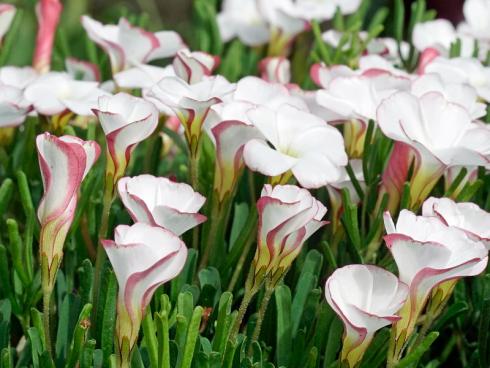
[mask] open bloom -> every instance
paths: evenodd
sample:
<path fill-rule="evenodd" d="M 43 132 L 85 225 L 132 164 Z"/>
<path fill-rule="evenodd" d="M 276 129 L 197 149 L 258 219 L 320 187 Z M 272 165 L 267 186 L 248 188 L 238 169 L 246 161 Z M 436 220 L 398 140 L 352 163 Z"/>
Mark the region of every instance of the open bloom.
<path fill-rule="evenodd" d="M 68 110 L 78 115 L 85 116 L 93 115 L 92 110 L 97 104 L 97 99 L 101 96 L 109 94 L 98 87 L 100 83 L 91 81 L 81 81 L 73 79 L 68 73 L 60 72 L 50 72 L 42 75 L 28 85 L 25 91 L 25 97 L 33 106 L 38 113 L 49 116 L 60 114 L 66 110 Z"/>
<path fill-rule="evenodd" d="M 420 51 L 424 51 L 426 48 L 433 47 L 446 54 L 449 50 L 451 45 L 457 38 L 456 30 L 455 29 L 451 22 L 445 19 L 436 19 L 431 21 L 418 23 L 415 25 L 412 36 L 414 46 Z"/>
<path fill-rule="evenodd" d="M 121 178 L 118 183 L 118 191 L 124 205 L 135 222 L 143 222 L 155 226 L 159 226 L 171 231 L 178 236 L 205 221 L 206 217 L 198 213 L 199 210 L 203 205 L 206 199 L 201 195 L 193 190 L 192 187 L 184 183 L 176 183 L 164 177 L 155 177 L 151 175 L 142 175 L 130 178 L 130 177 Z"/>
<path fill-rule="evenodd" d="M 292 174 L 304 188 L 316 188 L 338 180 L 341 174 L 341 168 L 347 164 L 347 157 L 342 137 L 339 131 L 314 115 L 291 106 L 284 104 L 275 111 L 266 107 L 258 107 L 248 112 L 248 117 L 266 139 L 252 139 L 244 147 L 244 159 L 247 166 L 252 170 L 274 178 L 273 182 L 285 184 Z M 267 143 L 272 144 L 271 148 Z"/>
<path fill-rule="evenodd" d="M 428 93 L 418 98 L 406 92 L 399 92 L 383 101 L 378 110 L 378 123 L 384 134 L 393 139 L 411 146 L 415 157 L 415 164 L 410 189 L 410 208 L 418 208 L 442 175 L 446 167 L 456 165 L 483 165 L 487 164 L 490 151 L 490 131 L 484 126 L 473 123 L 471 117 L 463 107 L 449 102 L 439 93 L 434 92 Z"/>
<path fill-rule="evenodd" d="M 465 19 L 464 23 L 460 24 L 458 28 L 461 32 L 466 33 L 482 41 L 486 42 L 490 41 L 490 0 L 465 0 L 463 7 L 463 11 Z"/>
<path fill-rule="evenodd" d="M 325 295 L 328 303 L 343 322 L 344 328 L 343 346 L 340 361 L 347 367 L 357 367 L 362 358 L 364 353 L 371 342 L 376 331 L 401 319 L 396 313 L 400 310 L 408 296 L 408 287 L 393 274 L 379 267 L 370 265 L 349 265 L 338 269 L 327 279 L 325 287 Z"/>
<path fill-rule="evenodd" d="M 10 4 L 0 4 L 0 45 L 4 36 L 8 31 L 13 20 L 16 12 L 16 7 Z"/>
<path fill-rule="evenodd" d="M 470 57 L 459 57 L 450 59 L 440 56 L 431 60 L 424 68 L 424 72 L 437 74 L 445 81 L 451 83 L 465 83 L 475 88 L 478 96 L 487 102 L 490 102 L 490 68 L 485 66 L 477 59 Z"/>
<path fill-rule="evenodd" d="M 406 341 L 410 336 L 415 328 L 416 322 L 432 290 L 439 285 L 449 280 L 456 280 L 462 277 L 476 275 L 482 272 L 486 267 L 488 259 L 488 252 L 483 243 L 471 238 L 462 230 L 444 224 L 439 218 L 418 216 L 407 210 L 402 210 L 399 215 L 396 227 L 389 213 L 385 214 L 385 225 L 387 233 L 385 241 L 398 267 L 400 280 L 410 286 L 409 297 L 400 313 L 401 319 L 395 326 L 395 344 L 394 354 L 398 357 Z"/>
<path fill-rule="evenodd" d="M 291 185 L 278 185 L 274 187 L 265 184 L 260 198 L 257 203 L 259 217 L 258 230 L 258 244 L 253 263 L 255 274 L 255 285 L 261 282 L 260 278 L 266 276 L 271 277 L 273 285 L 278 282 L 288 269 L 301 250 L 304 243 L 310 236 L 328 222 L 322 220 L 327 211 L 326 207 L 312 196 L 308 190 Z"/>
<path fill-rule="evenodd" d="M 420 97 L 429 92 L 437 92 L 443 95 L 447 101 L 464 107 L 470 114 L 473 120 L 480 118 L 486 115 L 486 104 L 479 102 L 476 90 L 468 84 L 449 82 L 444 81 L 438 74 L 424 74 L 413 80 L 411 86 L 411 93 L 419 97 Z"/>
<path fill-rule="evenodd" d="M 271 35 L 269 51 L 269 56 L 278 56 L 287 53 L 291 42 L 298 34 L 304 31 L 309 27 L 309 23 L 305 16 L 307 14 L 301 14 L 301 7 L 296 3 L 291 0 L 258 0 L 257 5 L 260 12 L 267 22 L 271 27 Z"/>
<path fill-rule="evenodd" d="M 0 128 L 16 126 L 23 123 L 28 113 L 32 110 L 32 106 L 24 97 L 22 90 L 12 86 L 4 85 L 0 84 Z"/>
<path fill-rule="evenodd" d="M 153 104 L 140 98 L 129 95 L 125 93 L 119 93 L 113 96 L 104 96 L 98 99 L 98 108 L 93 110 L 100 122 L 103 130 L 106 136 L 107 146 L 107 157 L 106 180 L 112 182 L 109 184 L 114 190 L 117 180 L 123 176 L 136 145 L 151 135 L 158 125 L 158 112 Z"/>
<path fill-rule="evenodd" d="M 43 274 L 43 290 L 52 290 L 56 278 L 56 274 L 62 258 L 65 239 L 74 217 L 78 198 L 78 191 L 82 181 L 99 156 L 100 149 L 97 143 L 93 141 L 84 141 L 76 137 L 68 136 L 57 137 L 47 133 L 38 136 L 36 141 L 42 178 L 44 187 L 44 194 L 39 205 L 37 215 L 41 224 L 40 249 L 42 269 L 47 270 L 47 274 Z"/>
<path fill-rule="evenodd" d="M 90 62 L 76 59 L 77 58 L 69 57 L 65 59 L 65 67 L 67 71 L 73 78 L 73 79 L 87 81 L 100 81 L 101 79 L 100 71 L 97 65 Z"/>
<path fill-rule="evenodd" d="M 288 58 L 282 57 L 268 57 L 260 61 L 259 67 L 261 74 L 261 78 L 269 82 L 283 84 L 288 84 L 291 79 L 290 62 Z"/>
<path fill-rule="evenodd" d="M 218 67 L 220 61 L 219 57 L 208 54 L 200 51 L 192 52 L 187 49 L 180 49 L 177 53 L 173 61 L 173 67 L 177 76 L 178 76 L 190 84 L 193 84 L 201 81 L 204 76 L 210 76 L 214 70 Z"/>
<path fill-rule="evenodd" d="M 366 131 L 369 120 L 376 120 L 376 111 L 381 101 L 400 90 L 407 90 L 410 84 L 408 79 L 397 77 L 387 72 L 373 69 L 364 72 L 362 75 L 350 76 L 340 76 L 332 79 L 323 89 L 318 91 L 316 96 L 317 102 L 320 106 L 332 112 L 332 119 L 344 123 L 344 137 L 346 141 L 346 145 L 349 156 L 353 158 L 358 158 L 362 156 Z"/>
<path fill-rule="evenodd" d="M 201 135 L 202 126 L 211 106 L 222 101 L 227 96 L 233 92 L 235 85 L 230 83 L 223 77 L 219 76 L 205 78 L 200 82 L 193 84 L 189 84 L 183 80 L 177 77 L 170 77 L 164 78 L 149 90 L 146 94 L 147 99 L 154 101 L 158 105 L 165 105 L 173 110 L 184 127 L 186 138 L 190 148 L 191 155 L 196 156 Z"/>
<path fill-rule="evenodd" d="M 256 0 L 223 0 L 222 9 L 217 18 L 220 34 L 223 41 L 227 42 L 237 36 L 245 45 L 252 46 L 258 46 L 265 43 L 269 40 L 270 34 L 269 28 L 264 19 L 257 8 Z"/>
<path fill-rule="evenodd" d="M 90 38 L 107 52 L 110 58 L 113 74 L 138 64 L 145 63 L 158 59 L 174 56 L 176 52 L 184 46 L 182 39 L 176 32 L 170 31 L 164 31 L 152 33 L 136 27 L 131 26 L 129 22 L 124 18 L 120 19 L 118 25 L 104 25 L 88 16 L 82 16 L 82 24 Z"/>
<path fill-rule="evenodd" d="M 36 46 L 33 61 L 33 67 L 40 73 L 45 73 L 50 70 L 51 58 L 56 31 L 59 20 L 63 7 L 59 0 L 40 0 L 36 7 L 36 11 L 38 22 L 38 31 L 36 39 Z"/>
<path fill-rule="evenodd" d="M 439 198 L 429 197 L 424 203 L 422 209 L 423 216 L 436 216 L 443 222 L 449 226 L 463 230 L 471 238 L 482 241 L 490 251 L 490 214 L 482 209 L 477 205 L 471 202 L 463 203 L 457 203 L 448 198 Z"/>
<path fill-rule="evenodd" d="M 38 77 L 38 73 L 30 66 L 24 67 L 8 66 L 0 68 L 0 83 L 17 88 L 23 90 Z"/>
<path fill-rule="evenodd" d="M 115 228 L 115 240 L 102 240 L 102 244 L 113 267 L 119 286 L 117 309 L 116 331 L 119 366 L 124 367 L 129 367 L 129 363 L 132 349 L 137 340 L 142 318 L 155 290 L 161 285 L 176 277 L 181 272 L 187 257 L 187 249 L 184 243 L 173 233 L 160 227 L 156 227 L 143 223 L 138 223 L 131 226 L 121 225 Z"/>

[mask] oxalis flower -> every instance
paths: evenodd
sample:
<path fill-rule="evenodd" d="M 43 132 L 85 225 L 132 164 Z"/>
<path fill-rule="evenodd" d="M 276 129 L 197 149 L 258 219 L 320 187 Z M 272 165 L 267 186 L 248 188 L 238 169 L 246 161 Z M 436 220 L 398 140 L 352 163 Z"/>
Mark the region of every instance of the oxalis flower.
<path fill-rule="evenodd" d="M 204 52 L 192 52 L 188 49 L 180 49 L 177 53 L 173 61 L 173 67 L 177 76 L 178 76 L 190 84 L 193 84 L 201 81 L 204 76 L 210 76 L 214 70 L 218 67 L 220 60 L 219 56 L 214 56 Z"/>
<path fill-rule="evenodd" d="M 0 4 L 0 45 L 2 42 L 2 40 L 4 36 L 8 31 L 13 20 L 15 16 L 16 11 L 16 7 L 10 4 Z"/>
<path fill-rule="evenodd" d="M 191 186 L 183 183 L 176 183 L 166 178 L 149 175 L 141 175 L 132 178 L 128 177 L 121 178 L 118 183 L 118 191 L 124 205 L 132 217 L 133 221 L 146 223 L 155 226 L 159 226 L 171 231 L 178 236 L 205 221 L 206 217 L 198 213 L 199 209 L 203 206 L 206 198 L 193 190 Z"/>
<path fill-rule="evenodd" d="M 278 185 L 274 187 L 270 185 L 265 185 L 262 191 L 261 196 L 257 203 L 257 207 L 259 215 L 257 249 L 253 262 L 255 274 L 254 281 L 255 286 L 259 285 L 264 277 L 270 277 L 273 286 L 282 278 L 300 252 L 304 243 L 310 236 L 328 222 L 322 220 L 327 211 L 326 207 L 312 196 L 308 190 L 291 185 Z"/>
<path fill-rule="evenodd" d="M 0 128 L 17 126 L 23 123 L 28 113 L 32 110 L 32 106 L 24 97 L 22 90 L 11 86 L 0 84 Z"/>
<path fill-rule="evenodd" d="M 349 157 L 354 158 L 358 158 L 362 157 L 366 132 L 369 120 L 376 120 L 376 111 L 379 105 L 383 100 L 399 90 L 408 90 L 410 83 L 408 79 L 395 76 L 385 71 L 372 69 L 365 71 L 362 75 L 348 76 L 338 76 L 330 80 L 327 85 L 322 85 L 323 89 L 318 91 L 316 98 L 318 104 L 324 108 L 332 112 L 336 122 L 340 122 L 344 124 L 344 137 Z M 346 73 L 346 70 L 340 69 L 335 72 Z M 318 82 L 322 81 L 321 75 L 318 73 Z"/>
<path fill-rule="evenodd" d="M 42 269 L 43 291 L 50 293 L 54 285 L 57 271 L 63 255 L 63 246 L 69 229 L 74 218 L 78 197 L 78 191 L 82 181 L 99 156 L 100 149 L 97 143 L 93 141 L 84 141 L 76 137 L 70 136 L 57 137 L 45 132 L 37 137 L 36 142 L 41 172 L 44 188 L 44 194 L 39 205 L 37 215 L 41 224 L 40 249 Z"/>
<path fill-rule="evenodd" d="M 259 67 L 261 74 L 261 78 L 269 82 L 283 84 L 289 84 L 291 79 L 291 67 L 289 59 L 282 57 L 268 57 L 260 61 Z"/>
<path fill-rule="evenodd" d="M 418 216 L 407 210 L 402 210 L 399 215 L 396 227 L 388 211 L 384 217 L 387 234 L 384 239 L 398 267 L 400 280 L 409 286 L 409 297 L 399 314 L 403 318 L 395 324 L 395 342 L 391 354 L 395 361 L 399 358 L 405 344 L 415 328 L 418 317 L 423 309 L 432 290 L 445 282 L 467 276 L 473 276 L 482 272 L 486 267 L 488 259 L 488 252 L 483 243 L 470 237 L 463 231 L 454 227 L 449 227 L 436 217 L 428 217 Z M 441 290 L 440 300 L 445 300 L 452 289 L 447 287 Z"/>
<path fill-rule="evenodd" d="M 103 130 L 106 136 L 107 146 L 107 156 L 106 177 L 108 193 L 113 197 L 113 191 L 118 180 L 123 176 L 129 162 L 131 155 L 137 144 L 150 136 L 156 128 L 158 124 L 158 112 L 153 104 L 142 99 L 123 93 L 119 93 L 113 96 L 104 96 L 98 99 L 98 108 L 93 110 L 100 122 Z"/>
<path fill-rule="evenodd" d="M 267 140 L 257 139 L 252 139 L 245 146 L 243 155 L 245 163 L 250 169 L 272 177 L 272 183 L 280 183 L 285 184 L 292 174 L 304 188 L 317 188 L 340 179 L 342 167 L 347 165 L 347 158 L 342 137 L 338 130 L 330 126 L 317 116 L 288 105 L 282 105 L 275 111 L 266 107 L 258 107 L 248 112 L 248 116 L 254 125 L 264 136 Z M 267 143 L 272 144 L 271 148 Z"/>
<path fill-rule="evenodd" d="M 177 77 L 167 77 L 162 79 L 146 93 L 146 97 L 151 101 L 168 106 L 173 110 L 179 119 L 185 130 L 185 134 L 192 156 L 196 157 L 201 135 L 202 126 L 211 106 L 222 101 L 228 95 L 234 91 L 236 85 L 229 83 L 224 77 L 217 76 L 204 79 L 200 82 L 191 85 Z"/>
<path fill-rule="evenodd" d="M 328 279 L 325 286 L 325 296 L 328 303 L 343 322 L 344 330 L 343 345 L 340 360 L 343 367 L 357 367 L 373 338 L 376 331 L 401 319 L 396 313 L 400 310 L 408 296 L 408 286 L 402 282 L 393 274 L 379 267 L 370 265 L 348 265 L 335 271 Z"/>
<path fill-rule="evenodd" d="M 50 70 L 52 51 L 57 27 L 63 7 L 59 0 L 40 0 L 36 7 L 36 13 L 38 21 L 38 31 L 36 39 L 36 46 L 33 61 L 33 67 L 40 73 L 45 73 Z"/>
<path fill-rule="evenodd" d="M 471 238 L 483 242 L 490 251 L 490 214 L 482 209 L 477 205 L 470 202 L 458 203 L 448 198 L 439 198 L 429 197 L 424 203 L 422 209 L 423 216 L 436 216 L 444 223 L 449 226 L 458 228 L 464 231 Z"/>
<path fill-rule="evenodd" d="M 113 267 L 119 286 L 117 305 L 116 333 L 117 339 L 116 343 L 118 367 L 129 368 L 131 352 L 137 340 L 142 318 L 155 290 L 161 285 L 176 277 L 181 271 L 185 263 L 187 255 L 187 249 L 184 243 L 173 233 L 160 227 L 156 227 L 143 223 L 138 223 L 131 226 L 121 225 L 116 227 L 114 240 L 102 240 L 102 244 Z"/>
<path fill-rule="evenodd" d="M 131 26 L 129 22 L 124 18 L 120 18 L 118 25 L 104 25 L 86 15 L 82 17 L 82 24 L 90 38 L 108 53 L 111 63 L 113 75 L 121 71 L 138 64 L 144 64 L 154 60 L 174 56 L 177 51 L 185 46 L 180 36 L 175 31 L 164 31 L 152 33 L 136 27 Z"/>
<path fill-rule="evenodd" d="M 406 92 L 398 92 L 382 102 L 378 110 L 378 124 L 386 136 L 411 147 L 414 154 L 415 164 L 413 173 L 410 183 L 410 208 L 417 209 L 428 195 L 447 167 L 457 165 L 468 165 L 483 166 L 488 163 L 490 151 L 490 130 L 485 126 L 472 123 L 471 117 L 463 107 L 449 102 L 439 93 L 434 92 L 428 93 L 418 98 Z"/>
<path fill-rule="evenodd" d="M 246 113 L 254 106 L 250 103 L 241 101 L 234 101 L 218 104 L 213 106 L 206 120 L 207 132 L 209 136 L 215 145 L 216 155 L 214 181 L 214 189 L 218 196 L 220 202 L 223 202 L 225 198 L 232 196 L 244 166 L 243 155 L 243 150 L 246 143 L 250 140 L 256 138 L 263 138 L 262 134 L 255 128 L 249 120 Z"/>

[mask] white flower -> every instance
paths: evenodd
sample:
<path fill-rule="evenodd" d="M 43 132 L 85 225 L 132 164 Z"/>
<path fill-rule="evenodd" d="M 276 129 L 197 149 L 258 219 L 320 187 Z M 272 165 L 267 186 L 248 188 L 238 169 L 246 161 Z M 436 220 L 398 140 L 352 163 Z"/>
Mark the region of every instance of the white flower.
<path fill-rule="evenodd" d="M 16 12 L 16 7 L 10 4 L 0 4 L 0 43 L 1 43 L 4 36 L 7 32 L 8 31 L 13 20 Z"/>
<path fill-rule="evenodd" d="M 174 56 L 176 52 L 184 46 L 182 39 L 176 32 L 170 31 L 163 31 L 154 33 L 148 32 L 140 28 L 134 27 L 124 18 L 120 19 L 118 25 L 104 25 L 88 16 L 82 16 L 82 24 L 90 38 L 106 51 L 109 55 L 111 62 L 112 69 L 114 74 L 137 64 L 149 62 L 153 60 L 167 57 Z"/>
<path fill-rule="evenodd" d="M 488 102 L 490 102 L 490 68 L 484 66 L 481 62 L 476 59 L 467 57 L 461 57 L 448 59 L 443 57 L 437 57 L 430 62 L 424 69 L 425 73 L 434 73 L 439 75 L 445 82 L 454 83 L 466 83 L 473 87 L 477 92 L 478 96 Z"/>
<path fill-rule="evenodd" d="M 219 64 L 221 58 L 202 52 L 197 51 L 192 53 L 189 49 L 180 49 L 177 53 L 173 61 L 173 67 L 177 76 L 178 76 L 190 84 L 193 84 L 202 81 L 203 77 L 211 75 L 214 70 Z"/>
<path fill-rule="evenodd" d="M 244 159 L 247 166 L 251 169 L 271 177 L 282 176 L 278 182 L 286 182 L 291 173 L 304 188 L 317 188 L 330 182 L 338 180 L 341 174 L 340 167 L 347 165 L 347 157 L 342 137 L 339 131 L 316 116 L 288 105 L 282 105 L 275 111 L 266 107 L 258 107 L 247 112 L 250 119 L 267 140 L 252 139 L 244 147 Z M 268 141 L 272 146 L 271 148 L 267 143 Z"/>
<path fill-rule="evenodd" d="M 97 101 L 100 96 L 108 95 L 108 93 L 99 88 L 99 82 L 83 81 L 78 81 L 73 79 L 69 74 L 62 72 L 49 72 L 44 74 L 28 85 L 25 91 L 25 97 L 29 102 L 33 104 L 34 108 L 39 114 L 48 115 L 56 115 L 66 110 L 69 110 L 78 115 L 87 116 L 93 115 L 91 109 L 97 105 Z"/>
<path fill-rule="evenodd" d="M 408 287 L 393 274 L 379 267 L 370 265 L 350 265 L 337 269 L 328 279 L 325 286 L 325 296 L 328 303 L 343 322 L 344 326 L 343 348 L 341 353 L 340 362 L 347 367 L 355 367 L 360 362 L 376 331 L 384 327 L 392 324 L 400 319 L 397 313 L 403 305 L 408 295 Z"/>
<path fill-rule="evenodd" d="M 24 67 L 7 66 L 0 68 L 0 82 L 7 85 L 20 89 L 24 89 L 38 77 L 38 73 L 31 67 Z"/>
<path fill-rule="evenodd" d="M 28 113 L 32 110 L 32 106 L 24 97 L 22 90 L 8 85 L 2 85 L 0 82 L 0 128 L 15 126 L 19 125 L 23 123 Z"/>
<path fill-rule="evenodd" d="M 419 97 L 420 97 L 429 92 L 437 92 L 443 95 L 448 102 L 457 104 L 465 108 L 470 113 L 471 117 L 475 120 L 486 115 L 486 105 L 478 101 L 478 97 L 474 88 L 466 84 L 450 82 L 446 82 L 441 78 L 439 74 L 424 74 L 412 81 L 411 88 L 411 93 Z"/>
<path fill-rule="evenodd" d="M 457 203 L 448 198 L 439 198 L 429 197 L 424 203 L 422 209 L 423 216 L 436 216 L 442 221 L 449 226 L 458 228 L 466 232 L 469 237 L 482 241 L 490 251 L 490 214 L 482 209 L 477 205 L 471 202 L 465 203 Z"/>
<path fill-rule="evenodd" d="M 451 22 L 445 19 L 436 19 L 431 21 L 416 24 L 413 31 L 412 40 L 415 47 L 420 51 L 422 51 L 429 47 L 433 47 L 446 53 L 448 52 L 451 45 L 457 38 L 456 30 L 455 29 Z"/>
<path fill-rule="evenodd" d="M 466 0 L 463 7 L 463 11 L 466 23 L 461 24 L 459 28 L 460 30 L 469 34 L 481 40 L 490 41 L 490 0 Z"/>
<path fill-rule="evenodd" d="M 244 44 L 251 46 L 257 46 L 268 42 L 270 35 L 269 29 L 264 19 L 257 8 L 256 0 L 223 0 L 222 11 L 218 14 L 217 21 L 222 39 L 226 42 L 237 36 Z"/>
<path fill-rule="evenodd" d="M 135 222 L 143 222 L 155 226 L 159 226 L 171 231 L 178 236 L 205 221 L 206 217 L 198 213 L 199 210 L 203 205 L 206 199 L 201 195 L 193 190 L 192 187 L 184 183 L 176 183 L 166 178 L 149 175 L 141 175 L 132 178 L 128 177 L 121 178 L 118 182 L 118 189 L 121 200 Z"/>

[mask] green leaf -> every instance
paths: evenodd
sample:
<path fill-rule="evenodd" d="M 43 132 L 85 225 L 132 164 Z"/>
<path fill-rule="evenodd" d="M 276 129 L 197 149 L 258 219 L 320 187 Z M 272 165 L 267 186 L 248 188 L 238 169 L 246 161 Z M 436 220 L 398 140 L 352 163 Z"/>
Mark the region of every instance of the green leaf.
<path fill-rule="evenodd" d="M 157 327 L 158 339 L 159 343 L 158 348 L 158 368 L 170 368 L 170 357 L 169 334 L 168 311 L 163 310 L 155 314 L 155 322 Z"/>
<path fill-rule="evenodd" d="M 479 324 L 478 342 L 479 358 L 479 363 L 481 368 L 487 368 L 490 363 L 489 349 L 490 341 L 489 333 L 490 329 L 490 298 L 484 300 L 483 305 L 481 312 Z"/>
<path fill-rule="evenodd" d="M 291 292 L 287 285 L 279 285 L 275 291 L 275 298 L 277 314 L 276 348 L 276 354 L 277 364 L 287 366 L 292 348 L 292 335 L 291 312 Z"/>
<path fill-rule="evenodd" d="M 213 350 L 219 352 L 223 353 L 226 346 L 227 339 L 234 319 L 231 314 L 231 310 L 233 299 L 233 295 L 229 292 L 225 292 L 221 295 L 218 307 L 218 314 L 216 322 L 215 333 L 213 339 L 212 346 Z"/>
<path fill-rule="evenodd" d="M 80 368 L 90 368 L 94 367 L 93 362 L 94 353 L 96 342 L 94 339 L 89 339 L 83 346 L 80 359 Z"/>
<path fill-rule="evenodd" d="M 187 334 L 185 343 L 182 363 L 180 367 L 183 368 L 190 368 L 193 360 L 194 354 L 197 338 L 199 334 L 199 329 L 203 311 L 203 309 L 201 306 L 197 306 L 194 310 L 189 326 Z"/>
<path fill-rule="evenodd" d="M 23 253 L 23 247 L 22 240 L 20 236 L 18 227 L 17 222 L 13 219 L 7 219 L 7 225 L 9 240 L 9 250 L 11 254 L 14 268 L 22 282 L 23 285 L 25 286 L 29 285 L 30 281 L 25 265 L 24 260 Z"/>
<path fill-rule="evenodd" d="M 425 352 L 429 349 L 432 344 L 437 338 L 439 336 L 439 332 L 433 331 L 427 335 L 424 339 L 412 352 L 401 360 L 397 366 L 397 368 L 406 368 L 410 367 L 418 362 Z"/>
<path fill-rule="evenodd" d="M 343 330 L 343 325 L 339 318 L 335 316 L 330 325 L 329 331 L 328 333 L 327 344 L 325 348 L 324 359 L 324 368 L 329 367 L 336 359 L 341 346 L 341 342 Z"/>
<path fill-rule="evenodd" d="M 74 368 L 77 362 L 82 360 L 83 353 L 82 349 L 86 344 L 86 340 L 88 332 L 90 325 L 90 316 L 92 309 L 92 304 L 86 304 L 81 311 L 74 331 L 72 340 L 67 358 L 65 368 Z"/>
<path fill-rule="evenodd" d="M 108 281 L 108 286 L 106 292 L 106 296 L 103 311 L 101 335 L 101 346 L 103 354 L 104 366 L 108 366 L 110 357 L 113 352 L 113 348 L 115 325 L 116 314 L 117 292 L 117 287 L 118 287 L 116 278 L 113 272 L 107 273 Z"/>
<path fill-rule="evenodd" d="M 0 215 L 4 215 L 10 203 L 14 187 L 13 182 L 10 178 L 6 178 L 2 183 L 0 187 Z"/>
<path fill-rule="evenodd" d="M 152 367 L 158 367 L 158 341 L 156 335 L 156 330 L 154 320 L 153 322 L 151 307 L 152 306 L 148 305 L 142 324 L 144 339 L 146 346 L 148 350 L 150 361 Z"/>

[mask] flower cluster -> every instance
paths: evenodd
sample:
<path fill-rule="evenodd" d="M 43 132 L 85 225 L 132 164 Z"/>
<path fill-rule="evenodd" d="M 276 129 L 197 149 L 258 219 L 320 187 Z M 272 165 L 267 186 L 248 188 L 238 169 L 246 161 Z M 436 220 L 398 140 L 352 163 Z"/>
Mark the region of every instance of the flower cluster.
<path fill-rule="evenodd" d="M 130 368 L 132 359 L 149 360 L 152 366 L 170 366 L 170 350 L 177 366 L 191 367 L 195 347 L 202 343 L 202 364 L 230 366 L 249 349 L 250 360 L 240 360 L 240 366 L 255 366 L 262 324 L 272 295 L 276 297 L 278 331 L 316 349 L 296 365 L 320 366 L 316 344 L 325 339 L 302 329 L 333 321 L 336 313 L 345 328 L 338 365 L 357 368 L 379 329 L 391 327 L 387 366 L 394 367 L 406 354 L 416 352 L 422 338 L 450 300 L 458 280 L 485 272 L 490 244 L 489 190 L 481 185 L 488 182 L 490 163 L 490 0 L 466 0 L 463 22 L 456 27 L 442 19 L 431 20 L 423 0 L 416 1 L 407 35 L 399 0 L 394 38 L 379 37 L 386 10 L 377 13 L 368 29 L 362 30 L 368 10 L 367 2 L 353 0 L 223 0 L 220 11 L 202 0 L 195 0 L 197 42 L 188 42 L 173 30 L 151 32 L 122 17 L 114 24 L 105 24 L 83 14 L 80 31 L 87 37 L 88 60 L 59 57 L 55 43 L 63 6 L 59 0 L 39 0 L 36 7 L 38 27 L 32 66 L 0 66 L 0 175 L 18 175 L 21 202 L 28 217 L 31 207 L 30 184 L 41 231 L 27 221 L 24 238 L 9 228 L 10 244 L 38 242 L 40 271 L 26 290 L 35 295 L 38 282 L 43 295 L 43 331 L 30 329 L 30 309 L 19 314 L 34 357 L 44 363 L 68 349 L 64 341 L 56 339 L 56 352 L 51 347 L 52 296 L 57 295 L 56 311 L 71 315 L 62 298 L 75 279 L 60 272 L 67 242 L 73 254 L 83 242 L 95 264 L 93 284 L 86 301 L 94 304 L 94 339 L 102 335 L 103 364 Z M 0 47 L 17 18 L 15 6 L 0 3 Z M 251 331 L 245 328 L 246 339 L 239 336 L 249 305 L 258 294 L 260 303 Z M 107 257 L 115 274 L 113 311 L 103 292 L 112 276 L 105 263 Z M 110 318 L 114 319 L 116 357 L 109 356 L 106 330 Z M 242 298 L 237 312 L 231 313 L 231 295 L 223 293 L 225 283 Z M 27 161 L 35 138 L 41 178 Z M 0 187 L 0 209 L 12 195 L 8 181 Z M 20 270 L 16 269 L 14 295 L 27 283 Z M 175 338 L 186 345 L 170 348 L 168 330 L 176 326 Z M 324 305 L 319 305 L 318 279 L 326 280 Z M 43 354 L 31 340 L 39 331 L 47 353 Z M 159 308 L 157 333 L 153 324 L 152 305 Z M 329 265 L 311 261 L 309 254 L 327 258 Z M 163 296 L 149 306 L 156 292 L 173 296 L 171 302 Z M 12 246 L 12 255 L 18 268 L 21 253 Z M 144 331 L 143 349 L 138 346 L 141 325 Z M 288 366 L 282 359 L 277 349 L 277 366 Z M 195 306 L 198 318 L 183 309 Z M 24 170 L 33 176 L 23 185 Z M 297 284 L 293 299 L 288 285 Z M 42 328 L 35 312 L 35 329 Z M 69 356 L 78 352 L 74 341 Z M 17 299 L 10 309 L 19 312 Z M 93 273 L 85 263 L 82 272 Z M 282 322 L 293 319 L 286 329 Z M 178 305 L 170 315 L 171 303 Z"/>

